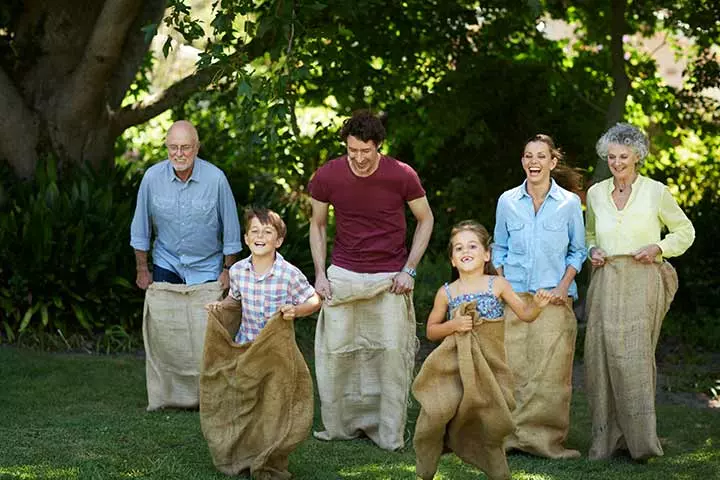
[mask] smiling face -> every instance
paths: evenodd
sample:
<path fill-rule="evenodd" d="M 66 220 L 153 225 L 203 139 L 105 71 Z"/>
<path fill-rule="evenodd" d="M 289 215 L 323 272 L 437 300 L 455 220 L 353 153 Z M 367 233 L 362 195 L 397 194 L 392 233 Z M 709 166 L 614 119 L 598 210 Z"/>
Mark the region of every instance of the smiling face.
<path fill-rule="evenodd" d="M 490 252 L 486 250 L 477 234 L 470 230 L 462 230 L 454 235 L 451 241 L 451 262 L 454 267 L 463 272 L 471 272 L 479 269 L 482 271 L 485 265 L 490 259 Z"/>
<path fill-rule="evenodd" d="M 186 179 L 191 173 L 199 149 L 199 145 L 197 133 L 190 122 L 180 121 L 172 125 L 168 132 L 166 140 L 166 145 L 168 149 L 168 157 L 175 171 L 181 178 Z"/>
<path fill-rule="evenodd" d="M 637 171 L 637 165 L 640 159 L 636 152 L 629 146 L 618 144 L 609 144 L 607 159 L 609 168 L 613 176 L 618 180 L 625 182 L 633 180 Z"/>
<path fill-rule="evenodd" d="M 256 216 L 250 220 L 249 227 L 244 236 L 245 241 L 253 255 L 258 256 L 274 255 L 275 251 L 281 246 L 284 239 L 279 236 L 275 227 L 271 223 L 263 224 Z"/>
<path fill-rule="evenodd" d="M 358 176 L 365 177 L 370 175 L 375 172 L 379 164 L 380 159 L 380 155 L 378 151 L 378 147 L 372 139 L 365 142 L 351 135 L 346 139 L 348 160 L 352 171 Z"/>
<path fill-rule="evenodd" d="M 535 184 L 549 184 L 551 171 L 557 164 L 557 159 L 552 156 L 550 147 L 547 143 L 540 141 L 533 141 L 528 143 L 525 147 L 522 159 L 522 166 L 525 171 L 528 182 Z"/>

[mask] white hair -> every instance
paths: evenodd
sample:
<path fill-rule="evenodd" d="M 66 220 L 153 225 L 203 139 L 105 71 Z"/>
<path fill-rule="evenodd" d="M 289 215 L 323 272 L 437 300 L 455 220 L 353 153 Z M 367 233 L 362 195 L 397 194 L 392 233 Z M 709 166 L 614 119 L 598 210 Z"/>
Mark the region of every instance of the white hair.
<path fill-rule="evenodd" d="M 646 135 L 639 128 L 627 123 L 617 123 L 603 134 L 596 144 L 596 153 L 603 159 L 607 159 L 608 153 L 609 145 L 613 144 L 622 145 L 629 147 L 636 153 L 639 159 L 638 166 L 641 166 L 649 152 L 649 141 Z"/>

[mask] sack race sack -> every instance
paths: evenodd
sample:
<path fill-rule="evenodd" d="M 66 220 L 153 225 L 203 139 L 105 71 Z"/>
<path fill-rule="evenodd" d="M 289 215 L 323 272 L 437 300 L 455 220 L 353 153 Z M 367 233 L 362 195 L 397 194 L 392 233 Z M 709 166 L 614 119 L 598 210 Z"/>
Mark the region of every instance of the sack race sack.
<path fill-rule="evenodd" d="M 412 390 L 421 407 L 416 426 L 414 441 L 416 456 L 416 474 L 424 480 L 430 480 L 434 477 L 441 455 L 448 451 L 454 452 L 458 457 L 482 470 L 490 480 L 505 480 L 511 478 L 503 445 L 504 440 L 514 429 L 510 410 L 514 408 L 512 374 L 506 362 L 504 343 L 504 320 L 488 320 L 478 316 L 475 302 L 466 302 L 457 307 L 455 314 L 473 316 L 473 331 L 450 335 L 428 356 L 414 382 Z"/>
<path fill-rule="evenodd" d="M 403 447 L 407 415 L 407 409 L 417 341 L 415 334 L 415 314 L 411 296 L 389 293 L 394 273 L 360 274 L 333 265 L 328 268 L 328 278 L 332 286 L 332 299 L 324 303 L 318 319 L 315 346 L 316 376 L 321 404 L 321 410 L 325 431 L 316 433 L 315 437 L 323 440 L 356 438 L 363 433 L 382 449 L 393 450 Z"/>
<path fill-rule="evenodd" d="M 511 309 L 506 310 L 505 343 L 508 364 L 514 374 L 516 408 L 512 411 L 516 430 L 506 440 L 506 450 L 515 448 L 531 454 L 549 458 L 577 458 L 581 454 L 576 450 L 568 450 L 563 446 L 569 432 L 572 383 L 572 371 L 577 329 L 577 321 L 569 298 L 564 305 L 548 304 L 534 322 L 525 322 L 519 319 Z M 532 302 L 530 293 L 519 293 L 524 302 Z"/>
<path fill-rule="evenodd" d="M 313 395 L 311 374 L 295 340 L 294 322 L 284 320 L 280 311 L 273 316 L 252 343 L 238 344 L 233 342 L 241 321 L 241 308 L 224 308 L 209 312 L 200 386 L 200 417 L 202 432 L 207 441 L 214 464 L 218 470 L 228 475 L 236 475 L 248 469 L 254 479 L 283 480 L 292 477 L 288 470 L 288 455 L 309 435 L 313 418 Z"/>
<path fill-rule="evenodd" d="M 222 299 L 223 288 L 218 281 L 195 285 L 172 284 L 164 282 L 152 282 L 148 288 L 145 296 L 143 320 L 143 336 L 146 359 L 146 381 L 148 400 L 147 410 L 151 411 L 166 407 L 189 408 L 197 408 L 199 403 L 199 385 L 200 369 L 207 318 L 205 304 Z"/>
<path fill-rule="evenodd" d="M 585 342 L 585 386 L 592 419 L 592 440 L 589 459 L 607 459 L 618 449 L 628 449 L 633 458 L 638 459 L 664 455 L 656 431 L 655 397 L 656 393 L 656 374 L 655 351 L 663 319 L 669 308 L 678 286 L 677 273 L 668 262 L 648 264 L 640 263 L 628 255 L 607 257 L 604 267 L 594 268 L 587 298 L 587 328 Z"/>

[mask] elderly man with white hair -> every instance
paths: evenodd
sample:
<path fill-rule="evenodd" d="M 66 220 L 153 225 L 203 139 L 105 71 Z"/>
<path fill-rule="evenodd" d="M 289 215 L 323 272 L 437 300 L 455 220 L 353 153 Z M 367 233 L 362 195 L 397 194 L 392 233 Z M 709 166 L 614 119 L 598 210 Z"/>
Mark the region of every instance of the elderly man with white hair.
<path fill-rule="evenodd" d="M 150 167 L 143 177 L 138 194 L 137 205 L 131 228 L 131 245 L 135 250 L 137 276 L 136 283 L 141 289 L 145 289 L 154 281 L 192 285 L 218 280 L 226 289 L 228 285 L 228 271 L 236 259 L 236 255 L 241 249 L 241 234 L 236 205 L 230 186 L 223 172 L 215 166 L 197 156 L 200 147 L 197 131 L 189 121 L 177 121 L 168 130 L 166 141 L 168 158 Z M 151 276 L 147 260 L 153 229 L 156 233 L 152 253 L 153 267 Z"/>
<path fill-rule="evenodd" d="M 229 270 L 241 248 L 241 233 L 235 200 L 225 175 L 219 168 L 197 156 L 200 146 L 196 128 L 189 121 L 177 121 L 168 130 L 166 141 L 168 158 L 148 168 L 142 180 L 137 197 L 137 204 L 131 227 L 131 246 L 135 249 L 137 286 L 146 291 L 143 319 L 143 333 L 146 357 L 146 381 L 148 396 L 148 411 L 166 407 L 195 408 L 199 403 L 199 378 L 207 318 L 203 305 L 220 299 L 229 282 Z M 147 262 L 153 235 L 152 252 L 152 274 Z"/>

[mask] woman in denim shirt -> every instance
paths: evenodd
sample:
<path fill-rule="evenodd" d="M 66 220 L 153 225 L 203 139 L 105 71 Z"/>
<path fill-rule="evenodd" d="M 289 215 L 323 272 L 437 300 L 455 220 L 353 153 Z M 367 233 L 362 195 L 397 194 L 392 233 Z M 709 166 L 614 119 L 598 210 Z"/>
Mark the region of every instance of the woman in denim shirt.
<path fill-rule="evenodd" d="M 577 458 L 580 452 L 563 447 L 569 428 L 572 371 L 577 325 L 571 302 L 578 297 L 574 279 L 586 258 L 585 235 L 580 198 L 570 190 L 580 191 L 581 174 L 561 163 L 563 155 L 548 135 L 536 135 L 526 143 L 522 159 L 526 179 L 521 185 L 503 193 L 498 201 L 494 235 L 493 262 L 499 273 L 507 279 L 518 294 L 530 297 L 539 289 L 550 290 L 555 298 L 534 323 L 521 322 L 511 311 L 507 311 L 505 341 L 508 363 L 514 374 L 516 407 L 512 414 L 517 429 L 506 441 L 506 450 L 515 449 L 546 458 Z"/>

